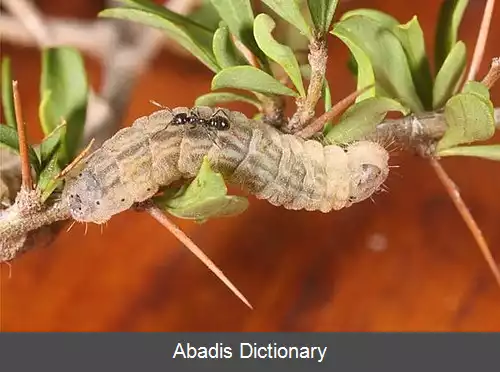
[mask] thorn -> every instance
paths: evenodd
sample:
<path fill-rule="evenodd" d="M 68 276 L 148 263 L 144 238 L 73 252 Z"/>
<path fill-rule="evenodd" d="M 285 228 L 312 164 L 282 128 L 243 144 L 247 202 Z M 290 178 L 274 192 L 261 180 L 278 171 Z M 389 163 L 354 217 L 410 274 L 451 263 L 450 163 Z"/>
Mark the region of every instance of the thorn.
<path fill-rule="evenodd" d="M 468 74 L 467 81 L 474 80 L 478 71 L 484 55 L 484 52 L 490 28 L 493 11 L 495 0 L 487 0 L 484 11 L 483 16 L 480 27 L 473 55 L 470 69 Z"/>
<path fill-rule="evenodd" d="M 171 221 L 161 209 L 154 205 L 149 205 L 145 210 L 161 224 L 165 227 L 181 242 L 199 259 L 245 304 L 251 309 L 253 310 L 253 308 L 249 302 L 224 274 L 205 254 L 184 232 Z"/>
<path fill-rule="evenodd" d="M 10 280 L 12 277 L 12 264 L 10 262 L 4 261 L 5 262 L 0 262 L 7 265 L 9 272 L 8 270 L 8 275 L 7 279 Z M 0 279 L 1 281 L 1 277 Z"/>
<path fill-rule="evenodd" d="M 19 148 L 21 164 L 22 183 L 22 187 L 26 190 L 33 190 L 33 182 L 31 174 L 31 168 L 28 153 L 28 146 L 26 134 L 25 125 L 23 118 L 21 104 L 21 100 L 18 88 L 18 81 L 12 81 L 14 103 L 15 107 L 15 113 L 17 125 L 17 129 L 19 141 Z"/>
<path fill-rule="evenodd" d="M 355 99 L 368 90 L 373 88 L 373 84 L 358 90 L 352 93 L 340 101 L 335 104 L 330 110 L 326 112 L 303 129 L 295 133 L 295 135 L 304 138 L 308 138 L 314 135 L 314 134 L 323 130 L 325 124 L 333 119 L 348 108 L 355 100 Z"/>
<path fill-rule="evenodd" d="M 67 228 L 66 232 L 69 232 L 73 227 L 76 223 L 78 221 L 74 220 L 70 225 L 68 229 Z"/>
<path fill-rule="evenodd" d="M 446 190 L 464 221 L 471 232 L 483 255 L 497 283 L 500 288 L 500 271 L 493 257 L 486 241 L 481 231 L 461 196 L 457 186 L 449 176 L 436 158 L 431 158 L 430 162 L 440 180 L 443 184 Z"/>
<path fill-rule="evenodd" d="M 57 175 L 55 179 L 60 179 L 66 176 L 89 152 L 94 142 L 94 139 L 92 139 L 85 149 L 68 165 Z"/>

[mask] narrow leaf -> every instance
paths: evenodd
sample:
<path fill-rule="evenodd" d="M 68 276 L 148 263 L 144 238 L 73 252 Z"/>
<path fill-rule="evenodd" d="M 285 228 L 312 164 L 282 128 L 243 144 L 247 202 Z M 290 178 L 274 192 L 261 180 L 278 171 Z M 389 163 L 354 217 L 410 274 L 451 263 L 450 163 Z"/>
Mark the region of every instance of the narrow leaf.
<path fill-rule="evenodd" d="M 439 154 L 443 150 L 459 145 L 479 141 L 486 140 L 492 137 L 495 132 L 495 122 L 489 101 L 475 93 L 459 93 L 448 100 L 445 106 L 445 116 L 448 128 L 443 138 L 439 141 L 437 149 Z"/>
<path fill-rule="evenodd" d="M 347 40 L 351 43 L 362 49 L 369 59 L 371 63 L 377 84 L 376 91 L 378 96 L 383 95 L 401 101 L 403 105 L 410 108 L 413 112 L 418 113 L 423 111 L 423 107 L 414 85 L 406 54 L 401 44 L 390 28 L 386 28 L 382 24 L 375 20 L 366 16 L 354 15 L 344 19 L 336 24 L 333 31 L 334 35 L 342 35 L 342 40 Z"/>
<path fill-rule="evenodd" d="M 441 6 L 437 24 L 435 40 L 435 69 L 439 70 L 457 42 L 458 29 L 460 25 L 465 10 L 469 2 L 468 0 L 444 0 Z"/>
<path fill-rule="evenodd" d="M 443 157 L 448 156 L 460 156 L 477 157 L 491 160 L 500 161 L 500 145 L 480 145 L 478 146 L 464 146 L 454 147 L 442 150 L 438 152 L 438 155 Z"/>
<path fill-rule="evenodd" d="M 332 108 L 332 104 L 331 93 L 329 85 L 327 80 L 325 79 L 324 79 L 322 91 L 322 97 L 324 101 L 324 111 L 327 112 Z M 324 131 L 324 133 L 327 133 L 331 128 L 332 124 L 331 120 L 325 124 Z"/>
<path fill-rule="evenodd" d="M 222 70 L 213 78 L 211 88 L 213 90 L 224 88 L 234 88 L 269 94 L 293 96 L 299 96 L 296 92 L 287 87 L 270 75 L 261 70 L 251 66 L 237 66 Z"/>
<path fill-rule="evenodd" d="M 40 143 L 39 148 L 39 155 L 42 167 L 45 167 L 59 147 L 61 143 L 62 139 L 64 135 L 64 126 L 58 126 L 54 131 L 44 138 L 44 140 Z"/>
<path fill-rule="evenodd" d="M 195 106 L 216 106 L 217 104 L 224 103 L 232 102 L 236 101 L 248 103 L 253 105 L 260 110 L 261 109 L 261 105 L 259 101 L 253 98 L 245 95 L 227 92 L 212 92 L 201 96 L 197 98 L 195 102 Z"/>
<path fill-rule="evenodd" d="M 415 86 L 418 94 L 426 110 L 432 110 L 432 103 L 433 81 L 430 69 L 429 61 L 427 57 L 423 32 L 415 15 L 409 22 L 403 25 L 399 25 L 393 29 L 396 35 L 400 41 L 405 51 L 409 64 Z"/>
<path fill-rule="evenodd" d="M 216 30 L 219 26 L 219 25 L 222 20 L 217 10 L 213 5 L 210 0 L 203 0 L 202 4 L 199 8 L 195 9 L 192 13 L 188 15 L 188 18 L 200 25 L 204 26 L 211 30 Z"/>
<path fill-rule="evenodd" d="M 186 21 L 187 18 L 183 17 L 175 22 L 171 19 L 160 16 L 159 14 L 142 10 L 129 8 L 114 8 L 112 9 L 107 9 L 99 13 L 99 16 L 127 20 L 136 22 L 162 30 L 170 37 L 179 43 L 183 47 L 197 58 L 211 70 L 215 72 L 220 70 L 212 51 L 211 41 L 213 36 L 213 32 L 207 32 L 198 28 L 194 32 L 191 24 Z"/>
<path fill-rule="evenodd" d="M 18 154 L 19 154 L 19 140 L 18 136 L 17 131 L 13 128 L 4 124 L 0 124 L 0 145 Z M 30 163 L 34 170 L 38 174 L 40 170 L 40 164 L 39 159 L 36 153 L 32 147 L 28 144 L 28 154 Z"/>
<path fill-rule="evenodd" d="M 211 0 L 212 3 L 225 23 L 228 25 L 230 31 L 234 35 L 265 65 L 267 66 L 267 62 L 262 52 L 257 45 L 253 35 L 253 29 L 254 15 L 250 0 Z"/>
<path fill-rule="evenodd" d="M 276 25 L 273 19 L 268 14 L 260 14 L 255 18 L 254 27 L 254 36 L 259 47 L 268 57 L 276 62 L 282 67 L 296 87 L 302 97 L 306 95 L 298 62 L 292 49 L 279 43 L 273 38 L 272 33 Z"/>
<path fill-rule="evenodd" d="M 189 17 L 184 16 L 178 13 L 172 11 L 166 8 L 165 6 L 157 4 L 150 0 L 117 0 L 124 4 L 129 8 L 140 10 L 150 13 L 154 13 L 164 19 L 169 20 L 174 23 L 179 25 L 183 25 L 186 27 L 190 27 L 198 29 L 199 31 L 203 31 L 208 32 L 211 36 L 216 29 L 218 23 L 215 24 L 213 28 L 207 26 L 208 22 L 202 21 L 204 22 L 198 22 Z"/>
<path fill-rule="evenodd" d="M 79 146 L 85 122 L 88 99 L 88 87 L 84 62 L 78 51 L 72 48 L 48 48 L 42 52 L 42 71 L 40 88 L 42 99 L 39 112 L 43 130 L 46 135 L 50 134 L 61 123 L 62 119 L 66 120 L 67 125 L 61 148 L 60 160 L 64 163 L 69 162 L 74 157 Z"/>
<path fill-rule="evenodd" d="M 37 184 L 37 188 L 42 194 L 42 201 L 46 201 L 50 196 L 55 189 L 61 184 L 62 180 L 56 180 L 56 176 L 61 172 L 58 162 L 58 158 L 56 154 L 54 154 L 40 174 L 39 180 Z"/>
<path fill-rule="evenodd" d="M 2 104 L 4 116 L 7 125 L 13 128 L 16 128 L 16 119 L 15 115 L 13 94 L 12 85 L 13 77 L 12 75 L 10 59 L 6 57 L 2 59 Z"/>
<path fill-rule="evenodd" d="M 300 1 L 296 0 L 262 0 L 263 4 L 264 3 L 275 12 L 282 18 L 298 29 L 302 34 L 306 36 L 310 39 L 312 39 L 312 33 L 311 28 L 304 17 L 300 9 Z"/>
<path fill-rule="evenodd" d="M 331 33 L 339 38 L 349 49 L 352 56 L 352 60 L 356 62 L 357 78 L 357 91 L 367 86 L 374 85 L 375 83 L 375 77 L 372 64 L 368 56 L 352 37 L 348 30 L 338 23 L 334 27 Z M 374 87 L 359 96 L 356 100 L 356 102 L 360 102 L 368 98 L 375 96 L 376 88 Z"/>
<path fill-rule="evenodd" d="M 312 20 L 315 26 L 316 31 L 322 34 L 327 33 L 331 24 L 338 2 L 338 0 L 308 0 L 308 5 Z"/>
<path fill-rule="evenodd" d="M 228 27 L 224 25 L 221 25 L 214 34 L 213 41 L 213 50 L 216 60 L 218 64 L 222 69 L 234 66 L 248 64 L 245 60 L 241 55 L 234 45 L 231 39 Z"/>
<path fill-rule="evenodd" d="M 410 112 L 398 102 L 392 99 L 381 97 L 372 97 L 355 104 L 348 109 L 341 117 L 338 123 L 331 128 L 326 134 L 325 138 L 330 143 L 335 143 L 342 144 L 351 142 L 364 137 L 372 132 L 378 124 L 382 122 L 389 111 L 397 111 L 406 115 Z"/>
<path fill-rule="evenodd" d="M 456 43 L 444 62 L 436 77 L 433 89 L 433 107 L 435 110 L 441 108 L 446 102 L 458 89 L 459 84 L 466 67 L 466 45 L 461 41 Z"/>
<path fill-rule="evenodd" d="M 384 27 L 388 29 L 392 29 L 399 25 L 399 21 L 395 18 L 388 14 L 378 10 L 365 8 L 361 8 L 359 9 L 355 9 L 342 14 L 342 20 L 344 20 L 354 16 L 361 16 L 369 18 L 375 21 Z"/>

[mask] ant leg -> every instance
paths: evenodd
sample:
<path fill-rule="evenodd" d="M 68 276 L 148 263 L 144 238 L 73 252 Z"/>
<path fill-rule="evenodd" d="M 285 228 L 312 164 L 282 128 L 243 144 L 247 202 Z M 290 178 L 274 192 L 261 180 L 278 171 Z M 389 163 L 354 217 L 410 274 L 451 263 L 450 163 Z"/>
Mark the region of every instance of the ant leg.
<path fill-rule="evenodd" d="M 210 128 L 203 126 L 203 128 L 209 138 L 218 149 L 220 150 L 221 148 L 217 140 L 218 140 L 217 134 Z"/>
<path fill-rule="evenodd" d="M 195 117 L 197 120 L 198 121 L 200 120 L 200 116 L 198 111 L 197 108 L 194 107 L 190 109 L 188 113 L 189 115 Z M 191 123 L 190 129 L 192 129 L 196 128 L 196 124 L 198 123 Z"/>

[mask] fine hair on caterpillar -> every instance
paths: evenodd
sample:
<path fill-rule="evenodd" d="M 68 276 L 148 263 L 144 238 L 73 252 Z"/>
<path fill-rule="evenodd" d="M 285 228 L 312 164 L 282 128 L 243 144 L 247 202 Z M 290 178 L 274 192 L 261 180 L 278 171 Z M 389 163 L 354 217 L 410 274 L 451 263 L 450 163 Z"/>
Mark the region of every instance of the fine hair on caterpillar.
<path fill-rule="evenodd" d="M 77 221 L 103 223 L 116 214 L 130 208 L 135 203 L 144 201 L 152 197 L 161 187 L 169 185 L 175 181 L 195 177 L 206 155 L 214 170 L 221 173 L 228 182 L 239 185 L 258 198 L 288 209 L 328 212 L 341 209 L 368 198 L 381 187 L 389 174 L 388 153 L 379 143 L 368 141 L 356 141 L 345 146 L 331 145 L 324 146 L 316 140 L 304 140 L 291 134 L 284 134 L 272 126 L 248 118 L 239 112 L 219 108 L 197 107 L 195 111 L 184 107 L 172 109 L 162 109 L 136 120 L 132 126 L 120 130 L 97 150 L 85 158 L 76 169 L 69 173 L 63 193 L 63 198 L 68 204 L 73 218 Z M 170 125 L 176 117 L 191 117 L 194 113 L 206 123 L 215 118 L 224 118 L 224 128 L 211 131 L 216 137 L 216 143 L 207 134 L 206 125 L 197 125 L 188 128 L 184 125 Z"/>

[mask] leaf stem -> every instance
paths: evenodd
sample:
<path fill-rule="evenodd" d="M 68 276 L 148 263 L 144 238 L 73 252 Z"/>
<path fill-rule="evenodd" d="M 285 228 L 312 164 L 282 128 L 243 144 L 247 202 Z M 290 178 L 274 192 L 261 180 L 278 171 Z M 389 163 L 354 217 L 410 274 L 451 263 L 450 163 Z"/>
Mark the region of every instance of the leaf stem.
<path fill-rule="evenodd" d="M 254 309 L 249 302 L 225 275 L 195 243 L 176 225 L 171 221 L 163 211 L 154 204 L 149 204 L 145 209 L 151 216 L 167 229 L 181 242 L 199 259 L 234 293 L 243 303 L 251 309 Z"/>
<path fill-rule="evenodd" d="M 464 221 L 471 232 L 479 247 L 497 283 L 500 288 L 500 272 L 498 266 L 497 266 L 482 232 L 478 226 L 471 213 L 461 196 L 457 186 L 444 169 L 437 159 L 432 157 L 430 159 L 430 163 L 446 190 Z"/>
<path fill-rule="evenodd" d="M 19 148 L 21 164 L 22 186 L 25 190 L 33 190 L 33 182 L 31 172 L 31 168 L 29 160 L 28 150 L 28 146 L 25 125 L 22 113 L 21 100 L 18 88 L 18 81 L 12 81 L 14 103 L 15 109 L 15 113 L 17 125 L 17 129 L 19 141 Z"/>

